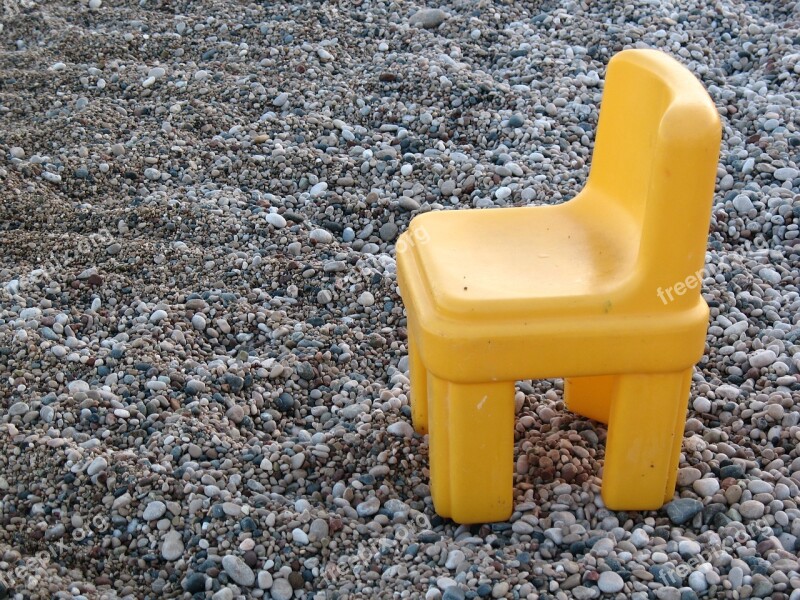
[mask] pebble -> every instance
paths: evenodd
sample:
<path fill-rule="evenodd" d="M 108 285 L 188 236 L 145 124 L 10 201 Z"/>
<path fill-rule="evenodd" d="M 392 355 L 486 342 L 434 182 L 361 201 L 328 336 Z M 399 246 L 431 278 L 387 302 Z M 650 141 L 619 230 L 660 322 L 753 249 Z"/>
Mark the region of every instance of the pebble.
<path fill-rule="evenodd" d="M 330 244 L 333 240 L 333 235 L 329 231 L 322 229 L 317 228 L 312 230 L 309 235 L 309 238 L 314 241 L 321 244 Z"/>
<path fill-rule="evenodd" d="M 693 488 L 698 495 L 702 497 L 708 497 L 714 495 L 720 488 L 719 480 L 712 478 L 697 479 L 693 484 Z"/>
<path fill-rule="evenodd" d="M 88 465 L 87 469 L 87 473 L 90 477 L 98 474 L 106 470 L 108 466 L 107 460 L 103 456 L 98 456 Z"/>
<path fill-rule="evenodd" d="M 221 564 L 225 572 L 233 581 L 239 585 L 247 587 L 252 587 L 255 582 L 255 575 L 252 569 L 240 557 L 230 554 L 223 557 Z"/>
<path fill-rule="evenodd" d="M 794 168 L 788 167 L 785 167 L 774 170 L 773 177 L 779 181 L 789 181 L 797 179 L 800 175 L 800 170 Z"/>
<path fill-rule="evenodd" d="M 765 514 L 765 505 L 755 500 L 748 500 L 741 503 L 738 509 L 743 518 L 750 519 L 759 519 Z"/>
<path fill-rule="evenodd" d="M 273 600 L 290 600 L 293 596 L 293 588 L 287 579 L 278 578 L 275 579 L 271 588 L 270 589 L 270 593 Z"/>
<path fill-rule="evenodd" d="M 752 367 L 759 368 L 763 368 L 772 365 L 777 359 L 777 355 L 771 350 L 762 350 L 752 355 L 749 360 Z"/>
<path fill-rule="evenodd" d="M 405 421 L 399 421 L 392 424 L 387 427 L 387 432 L 393 435 L 409 438 L 413 437 L 414 433 L 414 429 L 412 425 L 411 425 Z"/>
<path fill-rule="evenodd" d="M 620 575 L 612 571 L 603 571 L 600 575 L 597 581 L 597 585 L 601 592 L 608 594 L 614 594 L 620 592 L 624 587 L 624 581 Z"/>
<path fill-rule="evenodd" d="M 448 17 L 447 13 L 440 9 L 432 8 L 422 8 L 413 14 L 409 20 L 409 23 L 413 26 L 420 26 L 427 29 L 432 29 L 436 28 L 444 22 Z"/>
<path fill-rule="evenodd" d="M 689 521 L 702 510 L 702 503 L 696 500 L 688 498 L 682 498 L 668 503 L 665 507 L 666 513 L 674 525 L 681 525 Z"/>
<path fill-rule="evenodd" d="M 169 561 L 175 561 L 182 557 L 184 552 L 184 545 L 180 532 L 171 529 L 164 537 L 162 544 L 161 553 L 163 559 Z"/>
<path fill-rule="evenodd" d="M 321 518 L 317 518 L 312 521 L 309 528 L 308 539 L 312 542 L 318 542 L 329 537 L 329 526 L 327 521 Z"/>
<path fill-rule="evenodd" d="M 271 225 L 277 229 L 282 229 L 286 227 L 287 223 L 286 219 L 281 215 L 277 213 L 268 213 L 265 215 L 265 219 L 269 225 Z"/>
<path fill-rule="evenodd" d="M 524 116 L 519 114 L 514 114 L 508 121 L 508 127 L 515 128 L 522 127 L 525 121 Z"/>
<path fill-rule="evenodd" d="M 303 546 L 308 545 L 309 541 L 309 537 L 301 528 L 296 528 L 292 530 L 292 538 L 294 543 L 298 545 Z"/>
<path fill-rule="evenodd" d="M 273 105 L 280 108 L 284 107 L 287 103 L 290 95 L 286 92 L 282 92 L 275 97 L 272 102 Z"/>
<path fill-rule="evenodd" d="M 375 304 L 375 300 L 373 295 L 370 291 L 365 291 L 359 296 L 358 301 L 359 304 L 365 307 L 370 307 Z"/>
<path fill-rule="evenodd" d="M 455 549 L 449 552 L 446 560 L 445 567 L 448 569 L 453 570 L 466 559 L 465 554 L 460 550 Z"/>
<path fill-rule="evenodd" d="M 165 503 L 161 501 L 151 501 L 146 507 L 143 513 L 142 518 L 146 521 L 151 521 L 159 519 L 165 514 L 167 509 Z"/>
<path fill-rule="evenodd" d="M 368 499 L 363 502 L 359 503 L 356 507 L 356 511 L 359 517 L 368 517 L 376 514 L 380 508 L 380 503 L 379 499 L 374 496 L 370 496 Z"/>

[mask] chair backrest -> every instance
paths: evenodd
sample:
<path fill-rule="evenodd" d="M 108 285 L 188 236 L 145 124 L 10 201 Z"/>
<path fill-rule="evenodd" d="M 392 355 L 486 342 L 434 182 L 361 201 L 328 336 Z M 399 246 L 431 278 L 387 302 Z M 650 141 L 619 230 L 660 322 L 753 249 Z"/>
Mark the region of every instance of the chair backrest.
<path fill-rule="evenodd" d="M 700 271 L 703 267 L 717 166 L 721 133 L 720 119 L 716 108 L 700 82 L 682 65 L 661 51 L 636 49 L 623 51 L 613 57 L 608 66 L 588 187 L 599 191 L 608 200 L 619 204 L 633 219 L 641 233 L 637 271 L 645 278 L 638 285 L 652 286 L 654 290 L 673 286 Z M 675 297 L 676 304 L 696 300 L 696 293 Z"/>

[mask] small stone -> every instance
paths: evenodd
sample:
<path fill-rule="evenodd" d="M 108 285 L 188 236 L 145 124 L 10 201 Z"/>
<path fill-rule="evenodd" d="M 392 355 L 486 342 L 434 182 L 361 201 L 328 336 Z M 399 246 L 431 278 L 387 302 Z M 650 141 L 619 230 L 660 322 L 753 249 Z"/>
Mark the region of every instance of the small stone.
<path fill-rule="evenodd" d="M 720 488 L 720 483 L 718 479 L 714 478 L 706 478 L 698 480 L 693 483 L 693 489 L 700 497 L 709 497 L 714 495 Z"/>
<path fill-rule="evenodd" d="M 265 216 L 265 220 L 276 229 L 282 229 L 286 227 L 287 223 L 286 219 L 281 215 L 277 213 L 267 213 Z"/>
<path fill-rule="evenodd" d="M 711 410 L 712 406 L 711 402 L 708 398 L 700 396 L 696 398 L 693 402 L 693 409 L 697 412 L 703 414 L 708 414 Z"/>
<path fill-rule="evenodd" d="M 309 234 L 309 238 L 319 244 L 330 244 L 333 240 L 333 235 L 328 231 L 324 229 L 317 228 L 312 230 Z"/>
<path fill-rule="evenodd" d="M 359 503 L 356 507 L 356 511 L 359 517 L 366 517 L 371 516 L 377 513 L 380 508 L 380 501 L 376 496 L 371 496 L 363 502 Z"/>
<path fill-rule="evenodd" d="M 442 594 L 441 599 L 444 600 L 465 600 L 466 594 L 461 588 L 456 585 L 446 588 Z"/>
<path fill-rule="evenodd" d="M 66 531 L 66 526 L 62 523 L 57 523 L 52 527 L 46 530 L 44 536 L 45 541 L 50 541 L 57 540 L 63 537 Z"/>
<path fill-rule="evenodd" d="M 741 516 L 747 519 L 759 519 L 765 514 L 765 505 L 755 500 L 748 500 L 740 504 L 739 509 Z"/>
<path fill-rule="evenodd" d="M 312 542 L 318 542 L 328 537 L 329 535 L 329 530 L 328 521 L 318 518 L 313 520 L 309 528 L 308 540 Z"/>
<path fill-rule="evenodd" d="M 495 197 L 499 200 L 503 200 L 509 197 L 512 193 L 510 187 L 500 186 L 495 192 Z"/>
<path fill-rule="evenodd" d="M 274 580 L 272 587 L 270 589 L 270 593 L 273 599 L 274 600 L 291 600 L 294 592 L 292 586 L 288 580 L 283 578 L 279 578 Z"/>
<path fill-rule="evenodd" d="M 512 128 L 517 128 L 521 127 L 524 123 L 524 119 L 523 115 L 518 114 L 514 114 L 508 121 L 508 126 Z"/>
<path fill-rule="evenodd" d="M 393 423 L 387 427 L 387 432 L 393 435 L 410 438 L 414 436 L 414 429 L 412 425 L 405 421 L 398 421 Z"/>
<path fill-rule="evenodd" d="M 200 313 L 196 313 L 191 319 L 191 323 L 194 328 L 199 331 L 204 331 L 207 325 L 207 322 L 204 316 Z"/>
<path fill-rule="evenodd" d="M 502 581 L 495 584 L 492 589 L 492 598 L 506 598 L 510 588 L 510 584 L 506 581 Z"/>
<path fill-rule="evenodd" d="M 698 570 L 694 570 L 689 574 L 688 579 L 688 584 L 693 590 L 699 594 L 703 594 L 708 588 L 708 583 L 706 577 L 704 573 Z"/>
<path fill-rule="evenodd" d="M 359 304 L 365 307 L 370 307 L 375 304 L 375 300 L 373 295 L 370 291 L 365 291 L 359 296 L 358 301 Z"/>
<path fill-rule="evenodd" d="M 259 589 L 266 590 L 272 588 L 273 584 L 273 579 L 272 575 L 269 571 L 263 570 L 258 573 L 257 578 L 257 584 Z"/>
<path fill-rule="evenodd" d="M 754 205 L 748 196 L 743 194 L 738 194 L 733 200 L 733 205 L 735 210 L 740 214 L 745 214 L 749 213 L 749 211 L 754 209 Z"/>
<path fill-rule="evenodd" d="M 313 198 L 322 196 L 327 189 L 329 185 L 325 182 L 319 182 L 311 187 L 309 191 L 309 195 Z"/>
<path fill-rule="evenodd" d="M 624 582 L 621 576 L 615 572 L 611 571 L 605 571 L 600 574 L 597 584 L 601 592 L 609 594 L 619 593 L 624 588 Z"/>
<path fill-rule="evenodd" d="M 770 366 L 777 360 L 776 354 L 771 350 L 762 350 L 750 356 L 749 361 L 751 366 L 757 368 L 762 368 Z"/>
<path fill-rule="evenodd" d="M 17 416 L 21 416 L 29 411 L 29 405 L 24 402 L 15 402 L 8 410 L 8 415 L 12 417 Z M 91 476 L 94 473 L 90 473 Z"/>
<path fill-rule="evenodd" d="M 778 285 L 781 281 L 782 277 L 777 271 L 771 268 L 766 267 L 759 270 L 758 273 L 759 277 L 764 281 L 772 285 Z M 764 351 L 767 352 L 772 352 L 770 351 Z"/>
<path fill-rule="evenodd" d="M 308 545 L 309 541 L 309 537 L 301 528 L 296 528 L 291 531 L 292 538 L 295 544 L 302 546 Z"/>
<path fill-rule="evenodd" d="M 282 92 L 275 97 L 272 102 L 274 106 L 281 108 L 286 104 L 289 98 L 289 94 L 286 92 Z"/>
<path fill-rule="evenodd" d="M 154 311 L 151 315 L 149 319 L 150 322 L 155 324 L 167 318 L 168 315 L 166 311 L 161 309 Z"/>
<path fill-rule="evenodd" d="M 680 487 L 685 487 L 693 484 L 697 480 L 701 478 L 702 474 L 698 468 L 690 467 L 680 468 L 677 475 L 677 485 Z"/>
<path fill-rule="evenodd" d="M 454 569 L 465 560 L 465 554 L 460 550 L 456 549 L 449 552 L 446 560 L 445 567 L 450 570 Z"/>
<path fill-rule="evenodd" d="M 184 550 L 184 546 L 181 535 L 178 531 L 170 530 L 164 537 L 161 550 L 162 556 L 165 560 L 172 561 L 178 560 L 183 554 Z"/>
<path fill-rule="evenodd" d="M 206 580 L 209 578 L 203 573 L 199 573 L 191 572 L 182 580 L 181 585 L 184 590 L 192 594 L 204 592 L 206 588 Z"/>
<path fill-rule="evenodd" d="M 697 514 L 702 511 L 702 503 L 697 500 L 689 498 L 682 498 L 668 503 L 665 508 L 668 516 L 674 525 L 680 525 L 689 521 Z"/>
<path fill-rule="evenodd" d="M 776 180 L 781 181 L 792 181 L 800 176 L 800 170 L 790 167 L 785 167 L 774 170 L 773 176 Z"/>
<path fill-rule="evenodd" d="M 146 521 L 150 521 L 159 519 L 165 514 L 167 509 L 165 503 L 161 501 L 155 500 L 157 501 L 152 501 L 148 504 L 143 513 L 143 519 Z"/>
<path fill-rule="evenodd" d="M 409 20 L 409 23 L 413 26 L 420 26 L 427 29 L 432 29 L 437 27 L 443 23 L 448 17 L 447 13 L 440 9 L 435 9 L 423 8 L 414 13 Z"/>
<path fill-rule="evenodd" d="M 456 182 L 452 179 L 448 179 L 441 182 L 440 187 L 441 194 L 446 197 L 452 196 L 454 194 L 456 186 Z"/>
<path fill-rule="evenodd" d="M 699 543 L 693 540 L 681 540 L 678 545 L 678 549 L 680 554 L 685 557 L 690 557 L 698 555 L 701 551 L 701 547 Z"/>
<path fill-rule="evenodd" d="M 87 469 L 87 474 L 91 477 L 96 475 L 103 471 L 107 468 L 108 464 L 105 458 L 101 456 L 94 459 L 89 465 Z"/>
<path fill-rule="evenodd" d="M 400 198 L 398 203 L 401 208 L 407 211 L 414 211 L 420 209 L 420 202 L 414 198 L 408 196 L 404 196 Z"/>
<path fill-rule="evenodd" d="M 242 558 L 234 555 L 226 555 L 222 560 L 222 566 L 225 572 L 233 581 L 239 585 L 247 587 L 252 587 L 255 582 L 255 575 L 251 568 L 246 564 Z"/>
<path fill-rule="evenodd" d="M 382 225 L 379 230 L 379 235 L 382 240 L 388 242 L 394 240 L 398 232 L 398 228 L 396 224 L 392 222 L 387 222 Z"/>
<path fill-rule="evenodd" d="M 650 538 L 647 532 L 643 528 L 639 527 L 632 532 L 630 538 L 630 542 L 638 549 L 644 548 L 648 543 Z"/>

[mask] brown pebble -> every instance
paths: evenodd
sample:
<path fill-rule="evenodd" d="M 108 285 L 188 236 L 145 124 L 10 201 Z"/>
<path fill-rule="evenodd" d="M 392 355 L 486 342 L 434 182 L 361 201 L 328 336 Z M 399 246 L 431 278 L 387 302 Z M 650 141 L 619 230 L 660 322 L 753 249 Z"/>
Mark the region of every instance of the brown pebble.
<path fill-rule="evenodd" d="M 304 581 L 302 576 L 298 571 L 294 571 L 288 575 L 288 580 L 293 589 L 301 589 L 304 585 Z"/>
<path fill-rule="evenodd" d="M 92 274 L 85 280 L 89 285 L 94 287 L 99 286 L 103 284 L 104 280 L 100 275 L 96 274 Z"/>
<path fill-rule="evenodd" d="M 249 550 L 244 553 L 243 558 L 244 562 L 250 567 L 252 568 L 256 567 L 258 560 L 258 556 L 253 550 Z"/>

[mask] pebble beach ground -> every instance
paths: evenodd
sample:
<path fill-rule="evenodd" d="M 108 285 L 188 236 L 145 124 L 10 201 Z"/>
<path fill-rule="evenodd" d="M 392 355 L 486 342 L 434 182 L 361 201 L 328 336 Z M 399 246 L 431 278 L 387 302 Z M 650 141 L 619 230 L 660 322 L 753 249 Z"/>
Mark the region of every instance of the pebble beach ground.
<path fill-rule="evenodd" d="M 800 293 L 800 5 L 792 1 L 578 2 L 463 2 L 426 6 L 401 0 L 285 3 L 3 0 L 0 25 L 0 598 L 444 598 L 751 598 L 800 599 Z M 466 527 L 435 516 L 428 487 L 427 440 L 411 430 L 404 311 L 397 292 L 394 244 L 413 216 L 424 211 L 555 203 L 573 197 L 586 181 L 606 64 L 613 54 L 627 47 L 655 47 L 674 55 L 703 81 L 723 117 L 723 139 L 702 290 L 712 309 L 705 356 L 694 373 L 675 501 L 660 511 L 621 513 L 605 509 L 599 494 L 606 428 L 564 410 L 561 381 L 520 381 L 516 394 L 515 513 L 507 523 Z"/>

